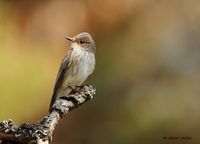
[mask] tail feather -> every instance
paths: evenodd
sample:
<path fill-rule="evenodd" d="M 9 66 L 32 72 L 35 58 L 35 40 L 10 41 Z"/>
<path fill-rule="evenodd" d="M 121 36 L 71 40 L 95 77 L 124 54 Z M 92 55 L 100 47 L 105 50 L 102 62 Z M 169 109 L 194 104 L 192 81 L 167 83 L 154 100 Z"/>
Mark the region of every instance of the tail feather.
<path fill-rule="evenodd" d="M 59 90 L 55 93 L 53 93 L 50 105 L 49 110 L 50 113 L 52 111 L 52 107 L 56 100 L 63 96 L 66 96 L 73 90 L 69 87 L 66 88 L 62 90 Z"/>
<path fill-rule="evenodd" d="M 53 94 L 52 97 L 51 102 L 49 108 L 49 112 L 53 111 L 52 110 L 52 107 L 54 103 L 56 100 L 57 99 L 55 94 Z"/>

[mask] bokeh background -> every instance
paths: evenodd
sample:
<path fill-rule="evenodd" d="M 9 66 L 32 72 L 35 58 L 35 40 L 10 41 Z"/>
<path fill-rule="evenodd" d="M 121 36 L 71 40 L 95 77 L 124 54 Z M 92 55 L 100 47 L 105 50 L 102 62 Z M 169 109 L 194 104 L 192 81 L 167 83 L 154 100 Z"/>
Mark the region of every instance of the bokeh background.
<path fill-rule="evenodd" d="M 96 54 L 97 62 L 96 69 L 92 76 L 88 79 L 87 83 L 94 85 L 97 89 L 97 93 L 93 100 L 73 111 L 61 120 L 57 128 L 54 133 L 53 143 L 60 144 L 72 143 L 77 144 L 162 144 L 167 143 L 196 144 L 200 143 L 200 29 L 200 1 L 196 0 L 95 0 L 42 0 L 0 0 L 0 120 L 11 118 L 19 124 L 23 122 L 35 122 L 42 117 L 48 114 L 48 109 L 55 80 L 58 69 L 63 56 L 67 52 L 69 44 L 64 38 L 65 35 L 73 36 L 81 32 L 86 31 L 91 33 L 95 40 L 97 48 Z M 164 136 L 191 136 L 192 140 L 163 140 Z"/>

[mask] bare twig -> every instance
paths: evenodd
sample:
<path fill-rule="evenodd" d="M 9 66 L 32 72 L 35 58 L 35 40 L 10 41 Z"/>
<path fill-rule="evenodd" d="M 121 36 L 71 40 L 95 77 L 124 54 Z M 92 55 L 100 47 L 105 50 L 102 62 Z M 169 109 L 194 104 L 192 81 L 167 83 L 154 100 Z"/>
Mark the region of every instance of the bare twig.
<path fill-rule="evenodd" d="M 26 123 L 19 125 L 21 126 L 16 126 L 14 122 L 11 120 L 6 120 L 0 123 L 0 138 L 1 144 L 48 144 L 50 143 L 52 139 L 52 135 L 55 128 L 58 123 L 59 119 L 63 117 L 65 114 L 84 103 L 90 99 L 92 98 L 95 93 L 95 89 L 91 86 L 80 86 L 73 90 L 68 96 L 64 96 L 57 100 L 54 104 L 49 115 L 44 117 L 36 123 L 34 124 L 30 124 Z"/>

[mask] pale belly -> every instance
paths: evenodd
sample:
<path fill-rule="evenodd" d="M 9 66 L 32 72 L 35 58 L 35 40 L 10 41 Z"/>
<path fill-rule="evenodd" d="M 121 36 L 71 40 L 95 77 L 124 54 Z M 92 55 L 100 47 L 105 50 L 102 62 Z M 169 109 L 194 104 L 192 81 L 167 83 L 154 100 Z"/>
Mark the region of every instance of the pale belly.
<path fill-rule="evenodd" d="M 67 89 L 70 85 L 70 87 L 75 88 L 76 86 L 80 86 L 87 78 L 93 71 L 95 66 L 95 59 L 94 55 L 88 52 L 85 52 L 85 55 L 76 59 L 74 59 L 75 61 L 69 67 L 69 68 L 65 74 L 65 81 L 63 83 L 62 88 Z"/>

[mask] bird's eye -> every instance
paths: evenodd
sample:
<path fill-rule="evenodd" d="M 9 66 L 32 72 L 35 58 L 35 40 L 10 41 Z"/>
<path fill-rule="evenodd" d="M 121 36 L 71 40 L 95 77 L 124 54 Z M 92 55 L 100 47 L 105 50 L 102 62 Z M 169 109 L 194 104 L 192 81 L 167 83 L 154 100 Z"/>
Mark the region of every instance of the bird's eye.
<path fill-rule="evenodd" d="M 81 41 L 80 40 L 80 44 L 83 44 L 85 42 Z"/>

